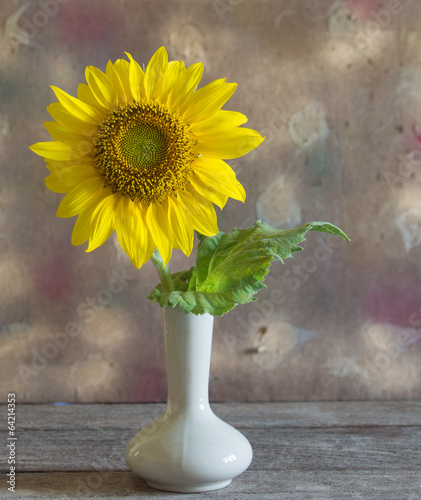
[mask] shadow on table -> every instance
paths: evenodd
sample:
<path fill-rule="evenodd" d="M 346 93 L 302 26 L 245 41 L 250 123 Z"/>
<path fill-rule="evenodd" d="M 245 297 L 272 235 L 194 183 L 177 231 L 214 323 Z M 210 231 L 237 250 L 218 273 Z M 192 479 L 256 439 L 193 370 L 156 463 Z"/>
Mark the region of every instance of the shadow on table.
<path fill-rule="evenodd" d="M 1 498 L 16 498 L 16 494 L 21 498 L 63 499 L 68 498 L 74 499 L 83 498 L 147 498 L 158 497 L 185 498 L 184 494 L 175 494 L 150 488 L 144 480 L 129 472 L 87 471 L 89 472 L 76 472 L 22 473 L 17 476 L 17 484 L 16 493 Z"/>

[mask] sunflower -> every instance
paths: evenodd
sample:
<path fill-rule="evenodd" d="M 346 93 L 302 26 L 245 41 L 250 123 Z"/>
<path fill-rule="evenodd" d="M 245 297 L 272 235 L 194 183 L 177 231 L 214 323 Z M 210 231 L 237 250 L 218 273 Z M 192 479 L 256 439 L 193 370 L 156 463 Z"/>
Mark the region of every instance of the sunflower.
<path fill-rule="evenodd" d="M 89 241 L 88 252 L 101 246 L 115 230 L 120 244 L 137 268 L 150 259 L 156 247 L 165 265 L 170 260 L 173 247 L 191 255 L 195 230 L 209 237 L 219 232 L 213 203 L 222 209 L 229 198 L 245 201 L 245 192 L 232 169 L 224 160 L 242 156 L 258 146 L 264 140 L 255 130 L 239 127 L 248 120 L 242 113 L 221 109 L 235 91 L 236 85 L 220 78 L 197 90 L 204 64 L 198 63 L 186 68 L 181 61 L 169 61 L 165 48 L 161 47 L 153 56 L 145 70 L 127 53 L 129 61 L 121 59 L 107 64 L 105 73 L 92 66 L 86 68 L 86 84 L 79 84 L 76 98 L 53 86 L 53 90 L 58 100 L 47 108 L 54 121 L 44 123 L 53 140 L 32 145 L 31 150 L 45 158 L 50 174 L 45 181 L 51 192 L 66 193 L 58 208 L 57 217 L 77 217 L 72 234 L 72 244 L 79 245 Z"/>

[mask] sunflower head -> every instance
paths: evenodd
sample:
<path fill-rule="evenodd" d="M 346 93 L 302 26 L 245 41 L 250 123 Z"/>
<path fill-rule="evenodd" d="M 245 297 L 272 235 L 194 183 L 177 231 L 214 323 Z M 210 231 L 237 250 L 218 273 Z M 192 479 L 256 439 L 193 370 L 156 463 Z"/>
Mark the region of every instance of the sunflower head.
<path fill-rule="evenodd" d="M 181 249 L 188 256 L 191 252 L 195 230 L 210 237 L 218 232 L 214 203 L 222 209 L 230 197 L 244 202 L 245 192 L 226 160 L 242 156 L 258 146 L 264 139 L 255 131 L 241 126 L 248 120 L 243 114 L 221 109 L 234 92 L 237 85 L 220 78 L 197 90 L 204 66 L 199 62 L 187 68 L 179 61 L 170 61 L 163 46 L 153 56 L 145 70 L 127 53 L 129 61 L 121 59 L 114 63 L 108 62 L 105 73 L 90 65 L 86 70 L 87 84 L 79 84 L 76 98 L 53 86 L 52 88 L 58 100 L 47 108 L 54 121 L 44 123 L 53 141 L 36 143 L 30 148 L 46 160 L 50 174 L 46 179 L 46 185 L 53 192 L 66 193 L 57 210 L 58 217 L 78 216 L 73 229 L 72 243 L 78 245 L 88 241 L 90 251 L 103 244 L 115 229 L 120 245 L 137 268 L 150 259 L 155 248 L 159 251 L 165 264 L 169 261 L 173 248 Z"/>

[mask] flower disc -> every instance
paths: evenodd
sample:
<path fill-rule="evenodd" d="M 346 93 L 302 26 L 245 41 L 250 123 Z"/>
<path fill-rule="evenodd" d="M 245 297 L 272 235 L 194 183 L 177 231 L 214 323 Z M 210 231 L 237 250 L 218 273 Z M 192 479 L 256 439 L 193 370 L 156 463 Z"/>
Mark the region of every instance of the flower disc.
<path fill-rule="evenodd" d="M 102 124 L 93 140 L 92 156 L 97 169 L 103 177 L 105 185 L 110 186 L 113 192 L 129 197 L 132 201 L 136 200 L 148 205 L 152 202 L 161 202 L 185 187 L 192 172 L 192 164 L 198 156 L 195 146 L 196 142 L 191 137 L 187 125 L 182 122 L 177 112 L 170 112 L 166 106 L 156 101 L 132 102 L 127 105 L 120 106 L 109 114 Z"/>

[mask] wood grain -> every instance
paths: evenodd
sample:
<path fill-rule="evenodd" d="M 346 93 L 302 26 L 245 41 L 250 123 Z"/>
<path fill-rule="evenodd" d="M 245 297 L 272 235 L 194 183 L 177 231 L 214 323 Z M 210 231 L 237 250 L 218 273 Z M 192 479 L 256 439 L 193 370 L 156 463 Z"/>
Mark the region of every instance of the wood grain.
<path fill-rule="evenodd" d="M 249 498 L 264 499 L 350 499 L 419 500 L 421 487 L 421 401 L 394 402 L 266 403 L 214 404 L 213 408 L 216 414 L 243 432 L 251 442 L 254 450 L 254 458 L 250 468 L 226 489 L 208 494 L 209 497 L 235 499 Z M 154 491 L 128 470 L 123 457 L 127 443 L 134 433 L 161 413 L 164 405 L 17 405 L 17 493 L 8 493 L 4 480 L 0 486 L 2 498 L 30 499 L 35 498 L 150 498 L 154 497 L 181 498 L 186 496 Z M 6 408 L 3 404 L 0 408 L 0 421 L 6 422 Z M 6 424 L 1 431 L 2 442 L 6 443 Z M 6 462 L 1 463 L 2 472 L 9 471 Z M 205 498 L 198 494 L 188 498 Z"/>
<path fill-rule="evenodd" d="M 122 498 L 133 499 L 156 497 L 189 500 L 212 498 L 220 498 L 232 500 L 246 499 L 267 500 L 349 500 L 419 500 L 420 479 L 418 473 L 396 472 L 388 474 L 381 472 L 367 474 L 362 471 L 299 472 L 292 470 L 286 470 L 280 475 L 265 471 L 247 471 L 223 490 L 202 494 L 192 494 L 188 496 L 180 494 L 172 494 L 153 490 L 141 479 L 128 472 L 94 473 L 90 472 L 32 473 L 21 474 L 17 493 L 8 495 L 1 490 L 2 498 L 28 500 L 41 498 L 46 499 L 62 499 L 91 498 L 113 500 Z"/>

